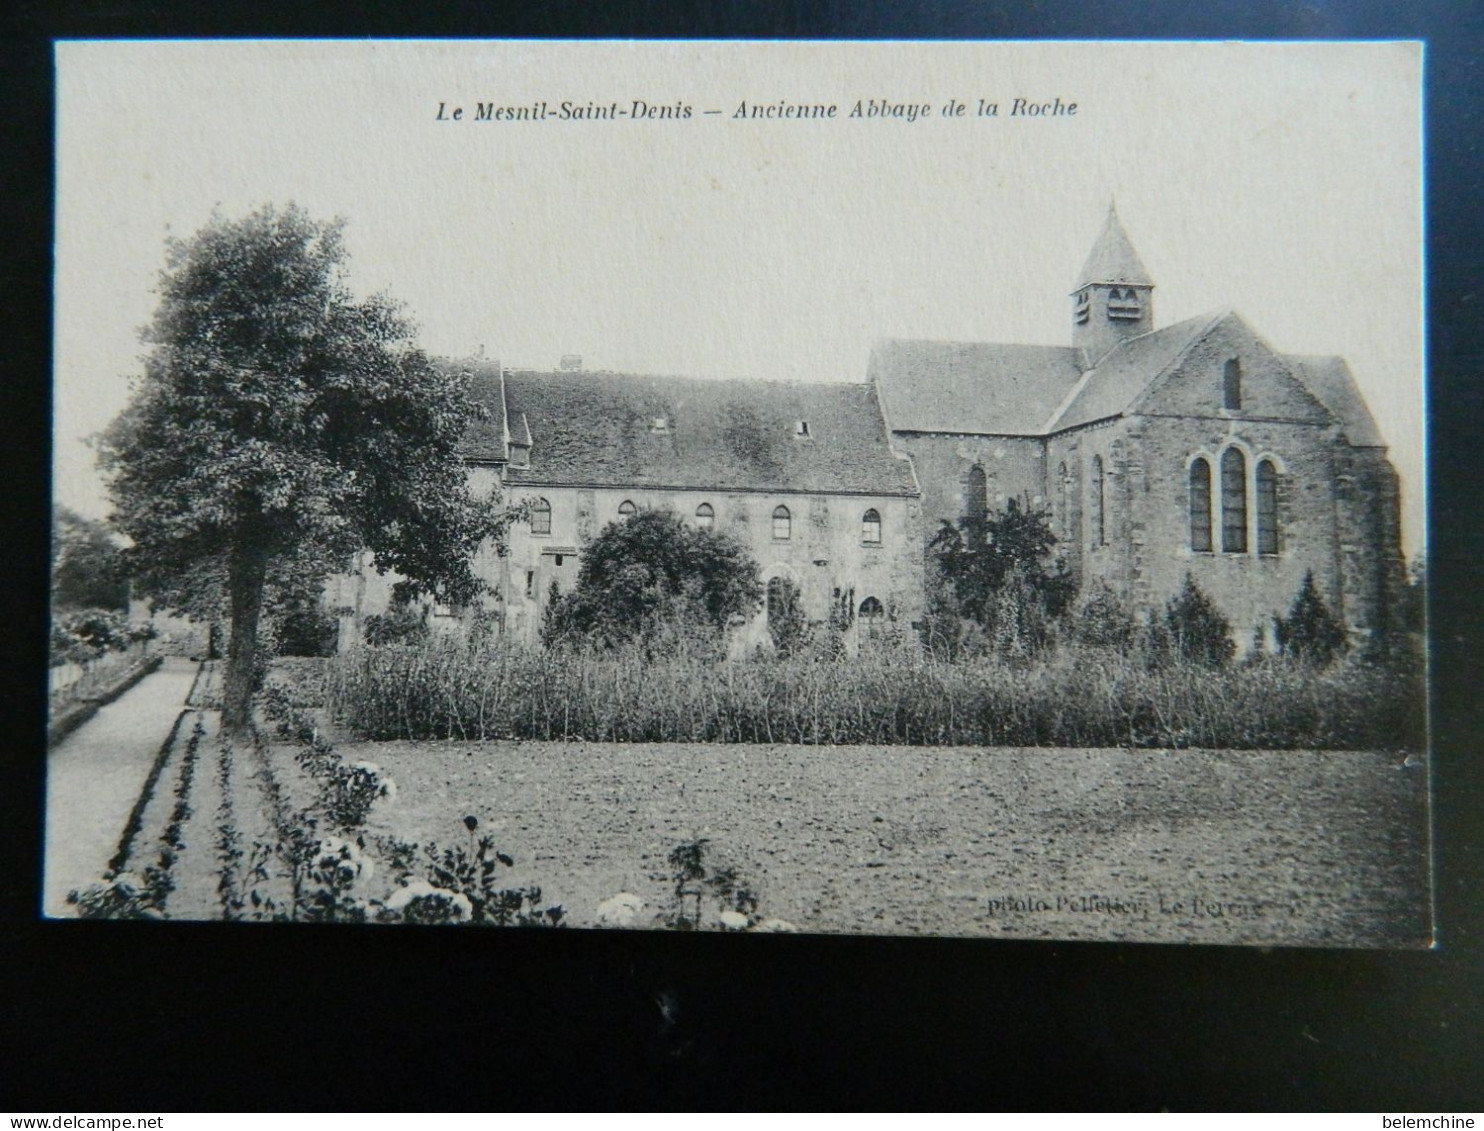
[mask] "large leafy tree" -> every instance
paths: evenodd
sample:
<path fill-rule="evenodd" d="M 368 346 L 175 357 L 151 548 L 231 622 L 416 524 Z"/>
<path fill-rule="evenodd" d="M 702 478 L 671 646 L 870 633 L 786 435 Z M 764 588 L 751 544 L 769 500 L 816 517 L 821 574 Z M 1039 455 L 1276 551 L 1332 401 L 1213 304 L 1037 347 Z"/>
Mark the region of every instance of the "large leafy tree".
<path fill-rule="evenodd" d="M 679 624 L 719 633 L 732 618 L 752 614 L 761 600 L 758 565 L 742 545 L 728 535 L 691 526 L 670 511 L 647 510 L 606 526 L 584 550 L 576 589 L 555 599 L 548 607 L 542 635 L 548 644 L 579 637 L 611 644 L 651 635 L 658 629 Z"/>
<path fill-rule="evenodd" d="M 402 596 L 429 593 L 450 602 L 468 601 L 483 588 L 471 569 L 471 557 L 485 538 L 501 537 L 504 519 L 491 500 L 473 499 L 456 447 L 478 410 L 467 398 L 461 377 L 434 365 L 413 343 L 411 325 L 389 298 L 355 298 L 347 284 L 341 221 L 317 222 L 299 208 L 265 206 L 239 220 L 217 216 L 191 237 L 169 240 L 156 313 L 143 335 L 149 351 L 130 405 L 100 438 L 100 464 L 110 477 L 114 527 L 134 541 L 127 553 L 132 574 L 154 595 L 189 612 L 193 579 L 224 592 L 230 626 L 222 721 L 232 731 L 249 726 L 260 618 L 268 578 L 328 574 L 357 550 L 370 549 L 376 568 L 400 573 Z"/>
<path fill-rule="evenodd" d="M 128 585 L 123 572 L 122 550 L 106 523 L 82 516 L 64 506 L 58 506 L 53 513 L 51 556 L 51 585 L 53 610 L 88 607 L 122 612 L 128 608 Z"/>
<path fill-rule="evenodd" d="M 1075 580 L 1054 550 L 1058 540 L 1048 524 L 1048 514 L 1012 497 L 1003 510 L 962 519 L 956 526 L 945 521 L 929 544 L 929 550 L 960 614 L 983 625 L 991 624 L 1007 588 L 1025 588 L 1052 616 L 1061 614 L 1075 595 Z"/>

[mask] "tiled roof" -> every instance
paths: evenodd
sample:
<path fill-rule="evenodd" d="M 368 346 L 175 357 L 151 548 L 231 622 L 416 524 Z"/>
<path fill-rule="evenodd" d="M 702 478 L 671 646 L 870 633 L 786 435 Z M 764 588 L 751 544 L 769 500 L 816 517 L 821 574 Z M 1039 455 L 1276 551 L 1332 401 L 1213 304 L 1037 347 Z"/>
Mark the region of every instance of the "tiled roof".
<path fill-rule="evenodd" d="M 877 342 L 869 360 L 868 379 L 878 388 L 891 430 L 1003 435 L 1040 435 L 1045 423 L 1080 380 L 1079 350 L 1067 347 L 903 340 Z"/>
<path fill-rule="evenodd" d="M 1103 230 L 1083 266 L 1075 291 L 1091 284 L 1111 284 L 1152 286 L 1153 282 L 1133 247 L 1114 210 L 1110 206 Z"/>
<path fill-rule="evenodd" d="M 1359 447 L 1386 447 L 1385 443 L 1345 360 L 1339 356 L 1285 355 L 1285 359 L 1308 389 L 1340 423 L 1350 444 Z"/>
<path fill-rule="evenodd" d="M 472 366 L 475 392 L 497 418 L 508 411 L 512 433 L 530 432 L 530 468 L 507 468 L 509 484 L 679 487 L 695 489 L 915 495 L 917 491 L 909 463 L 891 453 L 874 389 L 868 385 L 777 383 L 758 380 L 708 380 L 599 372 L 542 372 L 513 370 L 505 372 L 502 407 L 497 366 Z M 464 454 L 471 459 L 502 459 L 503 421 L 498 429 L 484 426 L 471 432 Z M 799 421 L 808 422 L 808 437 L 795 435 Z"/>
<path fill-rule="evenodd" d="M 1147 389 L 1183 355 L 1188 348 L 1228 316 L 1227 312 L 1190 319 L 1122 342 L 1112 350 L 1090 371 L 1063 409 L 1047 419 L 1044 428 L 1046 432 L 1061 431 L 1127 412 Z"/>

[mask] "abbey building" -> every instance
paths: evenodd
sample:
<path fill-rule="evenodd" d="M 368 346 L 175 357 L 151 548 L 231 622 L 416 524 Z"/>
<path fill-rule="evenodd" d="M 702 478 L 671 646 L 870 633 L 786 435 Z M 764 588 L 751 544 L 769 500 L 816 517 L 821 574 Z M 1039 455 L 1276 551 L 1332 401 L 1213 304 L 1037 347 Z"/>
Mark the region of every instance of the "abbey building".
<path fill-rule="evenodd" d="M 1280 354 L 1234 311 L 1220 311 L 1158 328 L 1153 283 L 1112 208 L 1070 295 L 1069 344 L 1059 346 L 910 341 L 881 342 L 871 357 L 869 379 L 879 396 L 894 450 L 911 457 L 922 492 L 920 536 L 926 538 L 942 523 L 1023 497 L 1050 511 L 1059 546 L 1085 591 L 1099 581 L 1140 609 L 1158 608 L 1180 589 L 1187 574 L 1217 603 L 1246 647 L 1289 608 L 1310 570 L 1323 596 L 1359 638 L 1385 639 L 1402 581 L 1398 482 L 1378 430 L 1343 358 Z"/>
<path fill-rule="evenodd" d="M 861 639 L 910 629 L 924 608 L 928 542 L 941 525 L 1023 499 L 1050 512 L 1059 548 L 1084 589 L 1104 584 L 1139 610 L 1159 608 L 1192 576 L 1230 620 L 1244 647 L 1269 635 L 1273 616 L 1286 613 L 1308 571 L 1355 636 L 1385 640 L 1402 583 L 1398 483 L 1379 433 L 1343 358 L 1280 354 L 1232 310 L 1157 327 L 1152 280 L 1112 208 L 1070 296 L 1069 340 L 1062 346 L 896 340 L 877 344 L 862 385 L 782 383 L 756 379 L 718 381 L 584 371 L 576 358 L 549 372 L 507 369 L 494 362 L 465 363 L 488 419 L 467 438 L 464 454 L 477 488 L 529 505 L 530 520 L 513 528 L 505 556 L 489 553 L 478 567 L 497 592 L 485 609 L 508 633 L 534 641 L 549 598 L 575 584 L 583 547 L 604 525 L 646 507 L 667 507 L 692 523 L 738 536 L 761 565 L 763 582 L 792 581 L 810 620 L 839 618 Z M 364 568 L 336 580 L 330 595 L 341 613 L 341 645 L 357 640 L 364 617 L 386 608 L 392 581 Z M 743 645 L 767 639 L 767 607 L 737 634 Z M 439 609 L 454 622 L 472 611 Z"/>

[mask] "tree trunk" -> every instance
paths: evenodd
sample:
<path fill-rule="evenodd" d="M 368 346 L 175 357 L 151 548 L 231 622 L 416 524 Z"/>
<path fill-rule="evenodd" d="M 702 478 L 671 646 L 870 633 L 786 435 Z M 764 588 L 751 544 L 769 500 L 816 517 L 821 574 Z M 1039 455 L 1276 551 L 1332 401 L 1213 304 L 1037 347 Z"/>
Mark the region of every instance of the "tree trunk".
<path fill-rule="evenodd" d="M 252 718 L 252 698 L 256 690 L 254 669 L 258 642 L 258 629 L 264 594 L 268 556 L 261 548 L 243 545 L 234 551 L 229 564 L 228 583 L 230 610 L 230 631 L 224 683 L 222 725 L 227 733 L 242 734 L 250 729 Z"/>

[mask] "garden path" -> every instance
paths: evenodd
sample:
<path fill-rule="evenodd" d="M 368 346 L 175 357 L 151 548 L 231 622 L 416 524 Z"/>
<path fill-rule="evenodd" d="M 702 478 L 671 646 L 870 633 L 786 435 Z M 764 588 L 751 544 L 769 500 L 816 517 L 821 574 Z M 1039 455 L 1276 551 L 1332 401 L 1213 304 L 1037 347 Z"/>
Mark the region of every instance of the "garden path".
<path fill-rule="evenodd" d="M 72 918 L 66 895 L 99 879 L 118 845 L 118 841 L 155 758 L 185 704 L 198 666 L 185 658 L 168 657 L 161 668 L 108 705 L 51 750 L 48 757 L 43 912 L 47 917 Z"/>

